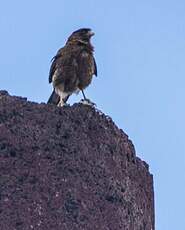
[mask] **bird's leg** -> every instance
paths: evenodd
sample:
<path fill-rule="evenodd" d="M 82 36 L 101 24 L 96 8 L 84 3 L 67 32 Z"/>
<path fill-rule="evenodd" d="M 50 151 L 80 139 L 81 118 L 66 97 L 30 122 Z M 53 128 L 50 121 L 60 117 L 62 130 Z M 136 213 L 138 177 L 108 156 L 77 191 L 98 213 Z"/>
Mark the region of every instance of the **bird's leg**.
<path fill-rule="evenodd" d="M 70 95 L 65 96 L 64 98 L 62 97 L 60 97 L 60 100 L 58 104 L 59 107 L 67 106 L 69 104 L 66 103 Z"/>
<path fill-rule="evenodd" d="M 63 99 L 64 103 L 67 105 L 66 103 L 70 95 L 68 95 L 64 98 Z"/>
<path fill-rule="evenodd" d="M 59 107 L 63 107 L 65 104 L 63 100 L 64 99 L 60 99 L 60 100 L 57 106 Z"/>
<path fill-rule="evenodd" d="M 84 91 L 82 89 L 81 91 L 83 95 L 84 99 L 84 100 L 88 100 L 85 95 Z"/>

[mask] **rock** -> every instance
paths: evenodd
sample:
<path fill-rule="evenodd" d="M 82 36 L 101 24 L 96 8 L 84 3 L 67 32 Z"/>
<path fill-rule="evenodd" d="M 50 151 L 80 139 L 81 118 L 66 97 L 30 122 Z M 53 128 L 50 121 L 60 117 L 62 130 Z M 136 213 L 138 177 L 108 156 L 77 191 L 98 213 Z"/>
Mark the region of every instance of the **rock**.
<path fill-rule="evenodd" d="M 147 164 L 136 156 L 133 144 L 125 133 L 116 126 L 111 119 L 90 106 L 79 104 L 62 108 L 51 105 L 32 103 L 18 97 L 13 97 L 4 91 L 0 91 L 0 230 L 7 230 L 92 230 L 154 230 L 154 203 L 153 180 Z"/>

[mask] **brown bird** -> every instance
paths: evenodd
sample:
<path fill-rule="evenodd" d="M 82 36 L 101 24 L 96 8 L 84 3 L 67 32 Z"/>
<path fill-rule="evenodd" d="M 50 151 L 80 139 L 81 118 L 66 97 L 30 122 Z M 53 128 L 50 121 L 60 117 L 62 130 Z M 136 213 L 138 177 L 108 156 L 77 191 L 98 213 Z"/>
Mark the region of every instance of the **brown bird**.
<path fill-rule="evenodd" d="M 82 92 L 84 99 L 81 101 L 91 103 L 89 99 L 87 99 L 84 93 L 84 89 L 91 83 L 93 75 L 97 75 L 97 68 L 95 60 L 93 54 L 94 49 L 90 41 L 91 38 L 94 34 L 91 29 L 87 28 L 82 28 L 72 33 L 68 39 L 64 47 L 59 50 L 52 60 L 52 64 L 50 69 L 49 78 L 49 83 L 53 83 L 53 91 L 47 103 L 53 104 L 57 104 L 55 105 L 61 106 L 65 105 L 70 95 L 74 93 Z"/>

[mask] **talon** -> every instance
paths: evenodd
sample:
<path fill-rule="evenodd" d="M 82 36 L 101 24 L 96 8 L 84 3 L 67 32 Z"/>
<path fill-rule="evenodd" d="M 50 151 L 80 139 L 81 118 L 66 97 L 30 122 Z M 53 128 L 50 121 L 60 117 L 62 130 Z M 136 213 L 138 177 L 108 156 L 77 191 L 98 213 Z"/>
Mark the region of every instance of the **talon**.
<path fill-rule="evenodd" d="M 95 107 L 97 105 L 95 103 L 86 98 L 87 99 L 83 99 L 79 102 L 85 105 L 87 105 Z"/>

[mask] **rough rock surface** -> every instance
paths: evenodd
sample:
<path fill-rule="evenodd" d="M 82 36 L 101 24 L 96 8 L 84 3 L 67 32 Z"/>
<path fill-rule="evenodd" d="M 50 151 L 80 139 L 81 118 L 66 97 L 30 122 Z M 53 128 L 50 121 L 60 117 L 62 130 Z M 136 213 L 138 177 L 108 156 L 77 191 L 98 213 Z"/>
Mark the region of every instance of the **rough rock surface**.
<path fill-rule="evenodd" d="M 136 157 L 134 147 L 127 135 L 114 124 L 112 120 L 89 106 L 78 104 L 69 107 L 59 108 L 52 105 L 40 104 L 29 102 L 24 98 L 9 96 L 6 91 L 0 91 L 0 230 L 112 230 L 154 230 L 154 200 L 152 175 L 149 173 L 148 166 L 145 162 Z"/>

